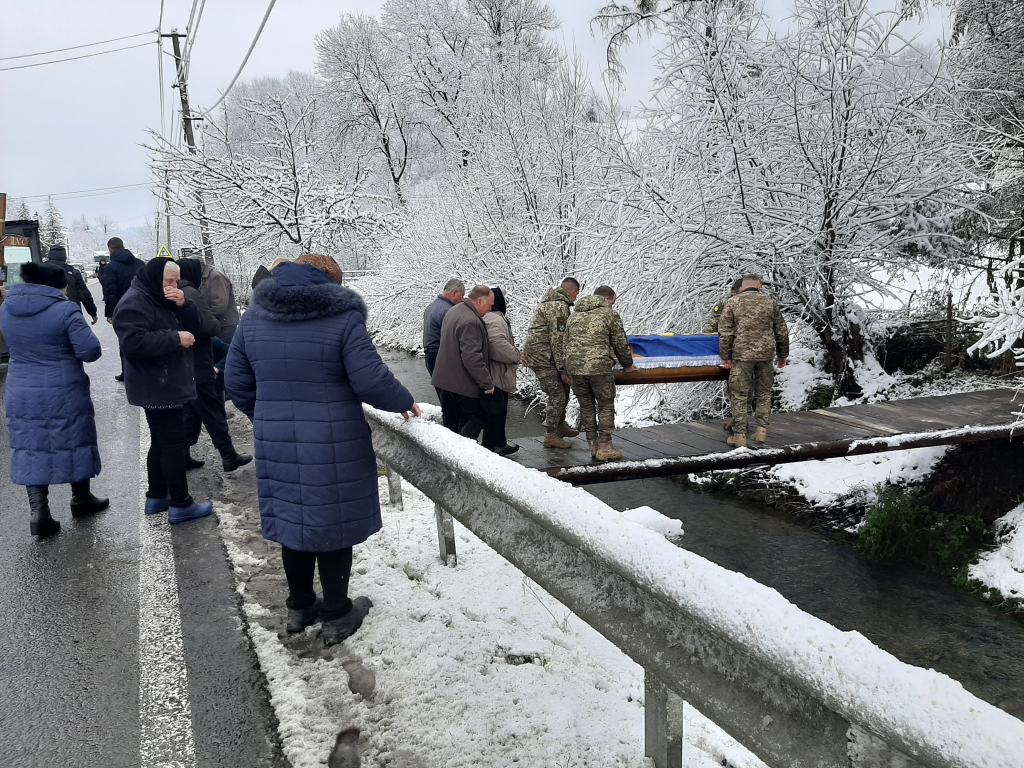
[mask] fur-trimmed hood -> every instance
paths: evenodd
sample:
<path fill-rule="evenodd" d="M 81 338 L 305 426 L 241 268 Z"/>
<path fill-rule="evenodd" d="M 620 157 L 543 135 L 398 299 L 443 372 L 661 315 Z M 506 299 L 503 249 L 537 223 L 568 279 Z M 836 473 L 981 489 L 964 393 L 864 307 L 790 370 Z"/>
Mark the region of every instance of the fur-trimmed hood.
<path fill-rule="evenodd" d="M 283 322 L 298 322 L 337 316 L 350 311 L 356 311 L 366 318 L 368 313 L 364 300 L 353 290 L 333 283 L 326 275 L 310 265 L 300 264 L 281 264 L 274 272 L 274 278 L 262 281 L 253 292 L 251 300 L 264 316 L 271 320 Z"/>

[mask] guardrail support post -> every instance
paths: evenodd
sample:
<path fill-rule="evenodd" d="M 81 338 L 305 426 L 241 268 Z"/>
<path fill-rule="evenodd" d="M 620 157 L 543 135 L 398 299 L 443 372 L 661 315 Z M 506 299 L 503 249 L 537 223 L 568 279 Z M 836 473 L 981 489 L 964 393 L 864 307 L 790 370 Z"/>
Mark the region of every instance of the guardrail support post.
<path fill-rule="evenodd" d="M 443 563 L 450 567 L 456 567 L 457 559 L 453 518 L 451 514 L 438 504 L 435 504 L 435 516 L 437 524 L 440 557 Z"/>
<path fill-rule="evenodd" d="M 404 510 L 404 506 L 402 494 L 401 477 L 390 465 L 386 465 L 386 474 L 388 482 L 389 496 L 389 502 L 392 506 L 396 506 L 400 510 Z"/>
<path fill-rule="evenodd" d="M 682 768 L 683 746 L 683 700 L 646 669 L 644 674 L 645 696 L 645 756 L 653 759 L 655 768 Z"/>

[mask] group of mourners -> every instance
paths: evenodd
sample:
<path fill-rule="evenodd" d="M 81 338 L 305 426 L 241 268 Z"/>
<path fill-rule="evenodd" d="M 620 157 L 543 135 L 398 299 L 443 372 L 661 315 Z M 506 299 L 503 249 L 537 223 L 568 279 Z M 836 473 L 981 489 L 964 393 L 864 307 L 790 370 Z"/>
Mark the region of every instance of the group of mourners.
<path fill-rule="evenodd" d="M 254 424 L 257 485 L 264 538 L 280 543 L 288 589 L 286 631 L 299 632 L 320 619 L 324 644 L 339 643 L 356 631 L 373 605 L 367 597 L 348 598 L 353 548 L 381 528 L 376 459 L 361 404 L 418 417 L 420 408 L 379 357 L 366 330 L 366 306 L 359 295 L 342 285 L 341 267 L 329 256 L 310 254 L 288 263 L 279 259 L 254 288 L 248 310 L 240 320 L 230 280 L 201 260 L 158 258 L 142 263 L 115 237 L 108 244 L 112 256 L 101 277 L 107 316 L 118 338 L 127 400 L 144 410 L 151 443 L 146 463 L 147 487 L 142 515 L 166 515 L 173 525 L 211 515 L 212 505 L 190 496 L 186 470 L 203 464 L 189 455 L 202 424 L 206 426 L 228 472 L 253 460 L 234 451 L 228 431 L 222 390 Z M 43 538 L 61 531 L 47 503 L 50 485 L 71 484 L 71 515 L 78 517 L 107 510 L 110 500 L 93 495 L 89 484 L 102 470 L 89 380 L 83 364 L 98 360 L 103 350 L 77 303 L 69 298 L 68 276 L 59 259 L 21 265 L 21 282 L 5 292 L 0 310 L 0 325 L 11 354 L 6 390 L 6 415 L 10 441 L 12 482 L 28 487 L 31 534 Z M 77 292 L 95 324 L 97 315 L 83 280 Z M 319 570 L 322 597 L 314 592 L 314 574 Z"/>
<path fill-rule="evenodd" d="M 463 282 L 452 278 L 435 301 L 424 310 L 423 343 L 426 366 L 441 403 L 444 426 L 504 456 L 516 452 L 520 446 L 507 442 L 505 428 L 510 394 L 516 391 L 518 366 L 523 363 L 532 370 L 547 398 L 544 448 L 571 449 L 569 438 L 585 432 L 592 456 L 599 462 L 623 457 L 613 446 L 615 384 L 612 372 L 615 360 L 627 371 L 633 370 L 632 355 L 620 316 L 613 309 L 617 293 L 608 286 L 599 286 L 593 294 L 577 301 L 581 286 L 575 278 L 566 277 L 557 288 L 548 289 L 535 312 L 521 351 L 515 343 L 506 313 L 506 299 L 501 288 L 476 285 L 467 296 Z M 570 389 L 579 402 L 580 430 L 574 429 L 565 421 Z"/>
<path fill-rule="evenodd" d="M 453 277 L 423 313 L 423 345 L 426 367 L 439 397 L 445 426 L 503 456 L 516 452 L 520 446 L 508 442 L 505 433 L 509 396 L 517 390 L 517 366 L 522 363 L 532 370 L 546 399 L 544 448 L 572 449 L 571 438 L 584 432 L 593 458 L 601 462 L 623 458 L 612 442 L 615 419 L 615 380 L 612 372 L 616 362 L 627 373 L 635 370 L 632 350 L 619 315 L 613 310 L 617 297 L 611 286 L 599 286 L 590 297 L 579 298 L 581 285 L 574 277 L 566 277 L 557 288 L 547 289 L 533 315 L 522 350 L 516 346 L 507 313 L 506 299 L 501 288 L 476 285 L 467 296 L 463 282 Z M 762 292 L 762 281 L 758 275 L 748 275 L 733 282 L 731 294 L 714 306 L 703 333 L 719 335 L 719 354 L 729 374 L 728 390 L 733 419 L 726 422 L 729 446 L 746 447 L 749 416 L 753 411 L 756 427 L 752 440 L 761 444 L 767 440 L 774 375 L 772 361 L 784 368 L 789 351 L 788 327 L 776 302 Z M 571 390 L 579 404 L 579 430 L 569 425 L 565 419 Z"/>

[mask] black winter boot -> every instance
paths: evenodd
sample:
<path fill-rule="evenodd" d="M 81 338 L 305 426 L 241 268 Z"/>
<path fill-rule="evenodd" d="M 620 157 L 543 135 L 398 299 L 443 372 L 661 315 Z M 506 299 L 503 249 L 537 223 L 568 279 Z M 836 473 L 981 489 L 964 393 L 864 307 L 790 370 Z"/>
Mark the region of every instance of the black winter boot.
<path fill-rule="evenodd" d="M 109 505 L 109 499 L 95 497 L 90 490 L 90 483 L 88 479 L 80 482 L 71 484 L 72 498 L 70 505 L 72 516 L 78 517 L 95 513 L 106 509 Z"/>
<path fill-rule="evenodd" d="M 52 518 L 48 504 L 48 486 L 44 485 L 26 486 L 31 510 L 30 529 L 31 534 L 41 538 L 55 534 L 60 531 L 60 522 Z"/>

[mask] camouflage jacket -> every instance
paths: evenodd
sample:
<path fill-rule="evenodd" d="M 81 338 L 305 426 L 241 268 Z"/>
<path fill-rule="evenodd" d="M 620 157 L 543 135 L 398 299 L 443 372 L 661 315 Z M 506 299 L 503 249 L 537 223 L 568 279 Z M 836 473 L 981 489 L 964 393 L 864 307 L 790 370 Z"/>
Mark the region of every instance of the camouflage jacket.
<path fill-rule="evenodd" d="M 611 356 L 612 350 L 624 369 L 633 366 L 633 359 L 620 316 L 610 307 L 606 299 L 600 296 L 589 296 L 580 300 L 567 324 L 565 339 L 565 371 L 569 376 L 610 374 L 613 364 Z"/>
<path fill-rule="evenodd" d="M 563 288 L 548 289 L 535 313 L 530 325 L 524 346 L 525 362 L 528 367 L 563 370 L 563 341 L 565 328 L 573 303 L 567 292 Z"/>
<path fill-rule="evenodd" d="M 719 331 L 719 325 L 722 313 L 727 302 L 732 298 L 732 293 L 722 298 L 712 309 L 702 332 L 705 334 L 717 334 Z"/>
<path fill-rule="evenodd" d="M 726 303 L 719 324 L 719 353 L 723 360 L 756 361 L 768 361 L 774 357 L 785 358 L 789 356 L 789 337 L 787 324 L 776 302 L 755 289 L 747 289 Z"/>

